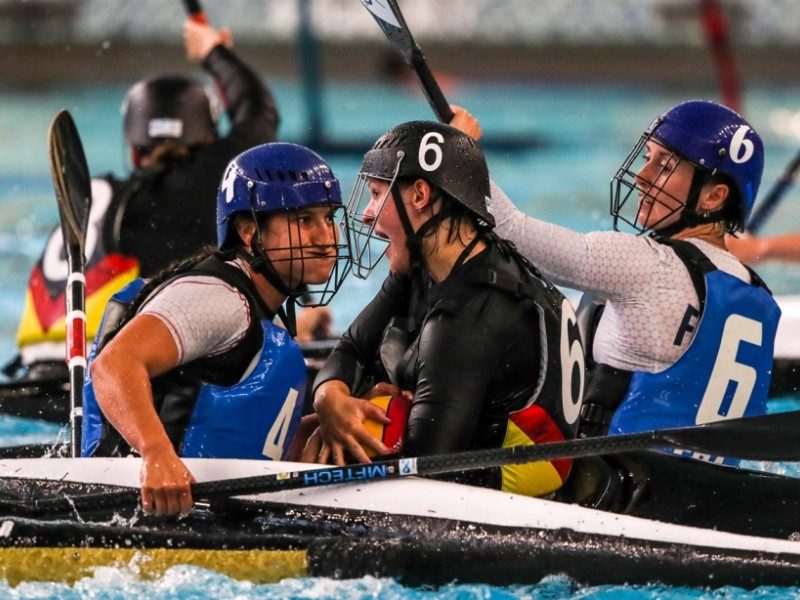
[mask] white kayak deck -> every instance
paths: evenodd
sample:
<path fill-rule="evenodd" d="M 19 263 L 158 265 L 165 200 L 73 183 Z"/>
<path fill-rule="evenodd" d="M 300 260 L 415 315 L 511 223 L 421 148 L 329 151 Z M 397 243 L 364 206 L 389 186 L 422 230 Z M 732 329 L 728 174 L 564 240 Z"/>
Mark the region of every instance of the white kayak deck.
<path fill-rule="evenodd" d="M 782 313 L 777 332 L 775 344 L 775 357 L 781 359 L 800 359 L 800 295 L 784 295 L 775 297 L 781 309 Z"/>

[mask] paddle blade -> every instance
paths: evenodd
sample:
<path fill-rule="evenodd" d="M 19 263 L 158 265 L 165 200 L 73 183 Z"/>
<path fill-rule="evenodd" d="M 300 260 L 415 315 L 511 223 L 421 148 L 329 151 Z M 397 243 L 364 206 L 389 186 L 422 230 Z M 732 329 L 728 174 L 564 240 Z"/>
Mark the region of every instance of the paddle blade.
<path fill-rule="evenodd" d="M 416 45 L 397 5 L 393 0 L 360 0 L 366 9 L 370 12 L 394 48 L 401 54 L 408 65 L 412 65 L 413 58 Z"/>
<path fill-rule="evenodd" d="M 71 116 L 65 109 L 55 116 L 49 131 L 49 147 L 51 168 L 59 211 L 63 238 L 69 265 L 69 274 L 65 295 L 66 307 L 66 359 L 68 364 L 70 380 L 70 415 L 72 456 L 80 456 L 80 446 L 82 392 L 86 363 L 86 329 L 84 265 L 85 261 L 85 243 L 91 203 L 91 181 L 82 144 L 75 124 Z"/>
<path fill-rule="evenodd" d="M 789 412 L 713 422 L 697 426 L 656 431 L 652 432 L 657 440 L 667 446 L 708 454 L 755 460 L 795 462 L 800 460 L 800 447 L 796 444 L 797 433 L 800 429 L 800 411 Z"/>
<path fill-rule="evenodd" d="M 62 230 L 67 251 L 72 253 L 76 249 L 83 255 L 91 201 L 91 181 L 82 143 L 74 121 L 68 111 L 62 109 L 53 120 L 49 132 L 49 148 L 51 169 L 61 220 Z"/>
<path fill-rule="evenodd" d="M 405 21 L 396 0 L 361 0 L 363 4 L 372 15 L 396 51 L 399 52 L 416 77 L 421 88 L 438 120 L 444 123 L 448 123 L 452 120 L 454 115 L 420 48 L 415 42 Z"/>

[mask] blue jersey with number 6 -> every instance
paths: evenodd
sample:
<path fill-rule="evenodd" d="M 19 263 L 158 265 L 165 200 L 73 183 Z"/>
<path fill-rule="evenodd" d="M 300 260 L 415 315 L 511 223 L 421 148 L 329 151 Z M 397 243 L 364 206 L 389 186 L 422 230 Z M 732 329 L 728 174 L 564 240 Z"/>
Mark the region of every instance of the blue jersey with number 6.
<path fill-rule="evenodd" d="M 627 393 L 612 418 L 608 433 L 617 434 L 684 426 L 692 426 L 707 422 L 765 414 L 773 360 L 774 343 L 780 310 L 768 290 L 747 283 L 720 270 L 705 273 L 706 292 L 705 307 L 693 340 L 682 356 L 670 367 L 658 373 L 634 372 Z M 702 457 L 719 462 L 714 457 Z"/>

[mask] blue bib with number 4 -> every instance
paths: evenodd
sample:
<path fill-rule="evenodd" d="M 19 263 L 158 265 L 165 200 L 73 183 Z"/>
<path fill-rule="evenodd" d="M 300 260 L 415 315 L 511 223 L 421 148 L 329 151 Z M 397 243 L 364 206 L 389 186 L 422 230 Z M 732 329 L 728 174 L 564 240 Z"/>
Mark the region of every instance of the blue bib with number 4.
<path fill-rule="evenodd" d="M 269 321 L 263 320 L 264 342 L 257 363 L 248 376 L 234 386 L 224 387 L 206 384 L 201 387 L 183 442 L 181 456 L 186 457 L 258 459 L 280 460 L 286 451 L 299 424 L 302 412 L 306 380 L 306 368 L 300 347 L 285 329 Z"/>

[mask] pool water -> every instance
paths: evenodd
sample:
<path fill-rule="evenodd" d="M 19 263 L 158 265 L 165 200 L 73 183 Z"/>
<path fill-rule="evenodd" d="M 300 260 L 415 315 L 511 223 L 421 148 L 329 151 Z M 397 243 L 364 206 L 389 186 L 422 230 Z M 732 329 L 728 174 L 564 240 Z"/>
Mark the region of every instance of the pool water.
<path fill-rule="evenodd" d="M 690 95 L 670 89 L 606 86 L 554 85 L 483 81 L 464 83 L 450 93 L 450 101 L 465 106 L 482 122 L 491 174 L 525 212 L 583 231 L 609 228 L 609 179 L 652 118 L 673 104 L 690 97 L 715 99 L 715 89 L 696 90 Z M 15 354 L 14 337 L 30 270 L 58 217 L 47 157 L 47 131 L 51 119 L 61 107 L 70 109 L 81 133 L 91 171 L 95 174 L 111 171 L 121 174 L 127 170 L 126 152 L 122 141 L 119 109 L 126 87 L 97 85 L 30 90 L 0 89 L 0 350 L 0 362 Z M 257 586 L 191 567 L 176 567 L 156 581 L 140 581 L 129 568 L 99 569 L 95 576 L 70 587 L 54 583 L 25 583 L 13 589 L 0 580 L 0 598 L 256 598 L 345 598 L 446 599 L 667 598 L 800 598 L 800 588 L 763 588 L 749 593 L 739 589 L 695 590 L 658 586 L 582 588 L 558 576 L 530 586 L 497 587 L 474 585 L 451 585 L 435 590 L 408 589 L 394 581 L 369 578 L 343 582 L 324 579 L 287 580 L 278 584 Z M 361 143 L 364 151 L 386 130 L 404 120 L 433 118 L 421 95 L 384 84 L 340 82 L 327 88 L 322 97 L 326 138 Z M 767 150 L 762 194 L 772 186 L 798 149 L 800 140 L 789 133 L 788 117 L 797 112 L 798 85 L 749 89 L 744 96 L 745 114 L 761 133 Z M 283 115 L 282 140 L 303 142 L 309 136 L 303 91 L 291 81 L 270 81 Z M 350 277 L 332 304 L 336 331 L 342 331 L 379 287 L 383 273 L 377 271 L 367 282 Z M 6 418 L 0 420 L 3 444 L 12 445 L 47 440 L 66 435 L 57 426 Z M 800 230 L 799 189 L 789 192 L 764 229 L 765 234 Z M 767 264 L 758 270 L 776 294 L 800 293 L 800 267 Z M 326 155 L 348 195 L 361 160 L 357 155 Z M 514 151 L 494 151 L 489 141 L 503 135 L 532 138 L 537 144 Z"/>

